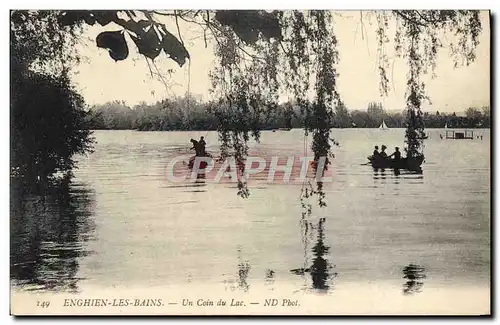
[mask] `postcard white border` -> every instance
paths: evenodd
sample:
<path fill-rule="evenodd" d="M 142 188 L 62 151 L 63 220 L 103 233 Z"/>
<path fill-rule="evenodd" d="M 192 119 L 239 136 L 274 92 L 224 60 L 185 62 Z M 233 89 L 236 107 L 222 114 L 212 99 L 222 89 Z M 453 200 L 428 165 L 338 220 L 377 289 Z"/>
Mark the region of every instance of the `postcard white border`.
<path fill-rule="evenodd" d="M 78 9 L 85 8 L 105 9 L 112 8 L 134 8 L 139 5 L 143 8 L 175 8 L 176 2 L 162 0 L 150 1 L 110 0 L 106 1 L 98 0 L 88 0 L 84 2 L 75 2 L 55 0 L 35 1 L 19 0 L 15 1 L 4 1 L 0 4 L 2 8 L 0 16 L 2 29 L 1 34 L 3 40 L 0 44 L 2 48 L 0 53 L 4 67 L 3 71 L 2 90 L 3 108 L 0 112 L 0 120 L 2 124 L 0 138 L 3 153 L 0 160 L 3 191 L 1 198 L 1 205 L 4 212 L 2 229 L 5 233 L 1 236 L 3 243 L 2 260 L 6 261 L 9 257 L 9 237 L 8 233 L 9 225 L 9 181 L 7 171 L 9 164 L 9 70 L 8 66 L 9 62 L 9 29 L 8 25 L 9 17 L 8 9 L 33 8 L 41 8 L 45 9 L 58 8 Z M 191 0 L 177 3 L 183 8 L 208 8 L 258 9 L 355 9 L 442 9 L 446 8 L 491 9 L 495 16 L 498 12 L 499 1 L 485 0 L 465 1 L 461 0 L 436 2 L 435 0 L 404 1 L 386 0 L 379 1 L 353 0 L 341 2 L 312 0 L 306 1 L 289 0 L 272 3 L 266 0 L 241 1 L 213 0 L 209 2 L 198 0 Z M 9 268 L 5 267 L 1 269 L 3 282 L 1 280 L 2 290 L 1 302 L 2 310 L 2 322 L 13 323 L 14 319 L 9 316 L 9 299 L 10 295 Z M 122 323 L 123 319 L 86 319 L 93 324 L 102 324 L 111 321 Z M 189 320 L 176 319 L 160 320 L 174 323 L 187 322 L 197 323 L 208 320 L 193 319 Z M 445 323 L 452 320 L 432 319 L 421 319 L 416 322 L 423 322 L 427 323 L 437 321 Z M 250 322 L 268 323 L 277 320 L 259 319 L 249 319 Z M 146 323 L 146 319 L 133 319 L 128 323 L 137 324 Z M 490 77 L 494 79 L 498 74 L 498 64 Z M 40 322 L 52 323 L 55 319 L 39 319 Z M 386 322 L 386 319 L 370 319 L 369 322 Z M 497 93 L 499 86 L 496 82 L 491 93 Z M 498 115 L 494 111 L 495 125 L 498 125 Z M 496 152 L 498 152 L 500 144 L 494 140 Z M 72 321 L 66 319 L 57 322 L 64 324 Z M 496 101 L 490 104 L 494 110 L 497 106 Z M 353 320 L 334 320 L 341 323 Z M 482 320 L 464 320 L 468 322 L 474 322 Z M 497 232 L 498 222 L 493 230 Z M 495 261 L 498 253 L 495 249 Z M 279 321 L 290 321 L 290 318 Z M 496 41 L 491 45 L 496 47 Z M 303 319 L 305 323 L 311 320 Z M 211 321 L 220 321 L 218 318 Z M 497 54 L 493 47 L 493 53 Z M 496 138 L 496 132 L 492 135 Z M 495 304 L 493 311 L 497 309 Z M 497 167 L 498 161 L 496 165 L 491 168 Z"/>

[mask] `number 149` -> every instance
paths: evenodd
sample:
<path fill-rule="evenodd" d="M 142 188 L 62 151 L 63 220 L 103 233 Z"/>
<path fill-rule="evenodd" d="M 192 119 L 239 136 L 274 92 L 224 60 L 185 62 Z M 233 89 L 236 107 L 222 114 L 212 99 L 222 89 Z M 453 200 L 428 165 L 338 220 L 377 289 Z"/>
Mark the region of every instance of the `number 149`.
<path fill-rule="evenodd" d="M 50 301 L 37 301 L 37 306 L 43 308 L 48 308 L 50 304 Z"/>

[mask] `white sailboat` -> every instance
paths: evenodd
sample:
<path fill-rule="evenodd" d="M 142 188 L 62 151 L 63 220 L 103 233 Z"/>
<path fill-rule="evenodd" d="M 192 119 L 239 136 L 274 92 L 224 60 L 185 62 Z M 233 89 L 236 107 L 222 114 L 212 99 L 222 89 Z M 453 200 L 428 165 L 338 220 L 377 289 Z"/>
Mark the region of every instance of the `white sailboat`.
<path fill-rule="evenodd" d="M 445 127 L 443 128 L 447 129 L 448 127 L 447 123 L 445 123 Z"/>
<path fill-rule="evenodd" d="M 384 119 L 382 123 L 379 127 L 379 129 L 384 130 L 385 130 L 389 129 L 385 123 Z"/>

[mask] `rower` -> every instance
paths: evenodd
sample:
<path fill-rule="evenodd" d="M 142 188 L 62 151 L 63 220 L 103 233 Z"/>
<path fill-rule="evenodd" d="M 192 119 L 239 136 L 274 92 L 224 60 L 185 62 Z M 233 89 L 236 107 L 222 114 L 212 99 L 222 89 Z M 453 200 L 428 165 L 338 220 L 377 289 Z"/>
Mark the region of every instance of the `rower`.
<path fill-rule="evenodd" d="M 199 142 L 193 139 L 190 140 L 190 141 L 193 145 L 194 146 L 190 149 L 194 149 L 195 151 L 195 155 L 200 157 L 203 151 L 201 151 L 202 147 Z"/>
<path fill-rule="evenodd" d="M 390 156 L 388 157 L 394 157 L 393 161 L 395 162 L 399 162 L 401 158 L 401 152 L 399 151 L 399 147 L 395 147 L 395 152 Z"/>
<path fill-rule="evenodd" d="M 385 148 L 386 149 L 388 148 L 384 145 L 382 145 L 380 155 L 383 159 L 387 159 L 387 153 L 385 152 Z"/>
<path fill-rule="evenodd" d="M 206 155 L 206 148 L 205 150 L 206 143 L 203 136 L 201 136 L 199 141 L 198 143 L 200 147 L 200 152 L 202 155 Z"/>

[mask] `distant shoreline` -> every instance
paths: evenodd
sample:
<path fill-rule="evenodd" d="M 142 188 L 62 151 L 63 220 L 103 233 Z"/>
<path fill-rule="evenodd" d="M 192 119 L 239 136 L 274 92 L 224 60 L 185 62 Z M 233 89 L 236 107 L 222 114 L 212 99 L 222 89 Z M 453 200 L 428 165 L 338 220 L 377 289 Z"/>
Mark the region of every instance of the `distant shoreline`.
<path fill-rule="evenodd" d="M 217 130 L 211 129 L 187 129 L 189 130 L 182 129 L 174 130 L 176 129 L 170 130 L 150 130 L 128 129 L 124 129 L 116 128 L 112 129 L 108 128 L 106 129 L 89 129 L 92 131 L 126 131 L 149 132 L 209 132 L 214 131 L 212 132 L 217 132 Z M 490 130 L 490 127 L 486 127 L 464 128 L 460 127 L 454 128 L 450 127 L 448 128 L 426 128 L 423 130 Z M 281 133 L 296 130 L 305 130 L 302 128 L 292 128 L 291 130 L 267 129 L 260 130 L 260 132 L 273 132 L 273 131 Z M 365 129 L 378 130 L 378 128 L 360 127 L 352 127 L 348 128 L 331 128 L 331 130 L 356 129 Z M 392 128 L 385 129 L 388 130 L 394 129 L 398 130 L 402 130 L 407 129 L 402 127 L 396 127 Z"/>

